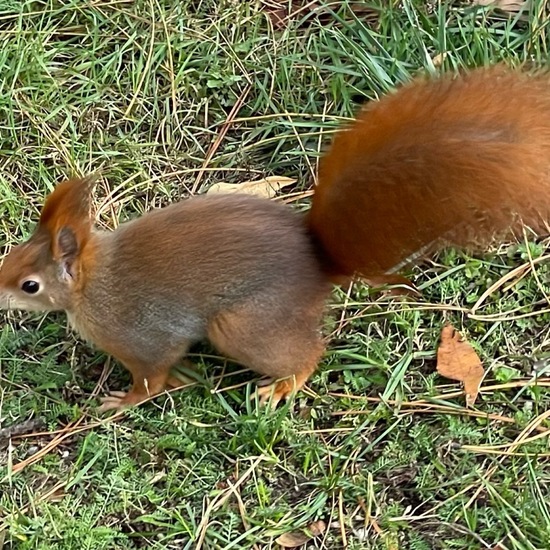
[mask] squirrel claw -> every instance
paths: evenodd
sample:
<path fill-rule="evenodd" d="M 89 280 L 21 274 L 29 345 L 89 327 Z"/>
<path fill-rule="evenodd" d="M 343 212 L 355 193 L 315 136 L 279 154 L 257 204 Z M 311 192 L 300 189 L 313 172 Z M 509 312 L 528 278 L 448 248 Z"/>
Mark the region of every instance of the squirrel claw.
<path fill-rule="evenodd" d="M 106 396 L 100 398 L 101 405 L 98 408 L 98 412 L 103 413 L 112 410 L 118 410 L 123 408 L 126 404 L 125 399 L 128 393 L 121 391 L 112 391 Z"/>
<path fill-rule="evenodd" d="M 122 408 L 121 399 L 112 397 L 105 397 L 100 399 L 101 404 L 98 408 L 98 412 L 103 413 L 113 410 L 117 410 Z"/>
<path fill-rule="evenodd" d="M 259 398 L 260 406 L 267 406 L 274 410 L 282 400 L 288 401 L 295 392 L 295 385 L 292 379 L 288 379 L 276 381 L 272 379 L 268 379 L 266 380 L 262 380 L 257 383 L 257 388 L 255 396 Z"/>

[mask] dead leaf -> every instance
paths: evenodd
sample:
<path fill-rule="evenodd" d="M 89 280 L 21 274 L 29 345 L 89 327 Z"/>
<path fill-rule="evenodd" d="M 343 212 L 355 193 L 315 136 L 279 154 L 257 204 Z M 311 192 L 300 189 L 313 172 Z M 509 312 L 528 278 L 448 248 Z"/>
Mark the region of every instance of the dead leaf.
<path fill-rule="evenodd" d="M 463 382 L 466 395 L 466 402 L 467 406 L 473 406 L 479 391 L 479 387 L 484 375 L 484 370 L 481 361 L 473 348 L 461 335 L 453 326 L 449 324 L 444 327 L 441 334 L 441 342 L 437 352 L 437 371 L 443 376 L 458 381 Z"/>
<path fill-rule="evenodd" d="M 473 5 L 487 6 L 491 6 L 503 11 L 511 13 L 517 13 L 523 10 L 528 8 L 528 0 L 474 0 Z"/>
<path fill-rule="evenodd" d="M 209 188 L 206 194 L 228 194 L 237 193 L 253 195 L 268 198 L 272 198 L 284 187 L 294 184 L 296 180 L 291 178 L 280 176 L 269 176 L 259 180 L 242 182 L 238 184 L 226 183 L 219 183 L 215 184 Z"/>
<path fill-rule="evenodd" d="M 325 521 L 319 520 L 308 525 L 307 529 L 302 531 L 296 531 L 285 533 L 277 538 L 275 542 L 284 548 L 295 548 L 305 544 L 314 538 L 323 534 L 326 529 Z"/>

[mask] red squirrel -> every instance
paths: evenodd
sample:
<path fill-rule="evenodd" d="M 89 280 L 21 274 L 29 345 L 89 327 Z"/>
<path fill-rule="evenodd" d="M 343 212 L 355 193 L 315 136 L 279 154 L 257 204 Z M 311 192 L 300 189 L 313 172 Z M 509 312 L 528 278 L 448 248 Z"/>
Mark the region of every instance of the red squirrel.
<path fill-rule="evenodd" d="M 58 185 L 45 202 L 37 228 L 28 241 L 11 249 L 0 268 L 0 307 L 48 311 L 65 310 L 72 326 L 85 338 L 120 361 L 132 374 L 133 384 L 130 392 L 114 392 L 103 399 L 103 410 L 133 405 L 180 383 L 170 372 L 196 341 L 208 339 L 219 352 L 271 379 L 272 385 L 258 388 L 260 399 L 274 404 L 301 388 L 314 371 L 325 349 L 319 326 L 333 283 L 358 275 L 372 281 L 391 277 L 404 265 L 443 246 L 483 245 L 493 236 L 520 229 L 522 223 L 543 232 L 550 213 L 550 78 L 544 73 L 529 75 L 520 71 L 496 68 L 474 70 L 463 75 L 416 80 L 363 109 L 352 126 L 339 132 L 322 161 L 310 212 L 304 216 L 276 202 L 244 195 L 206 196 L 191 198 L 148 213 L 111 231 L 95 231 L 92 213 L 92 178 L 68 180 Z"/>

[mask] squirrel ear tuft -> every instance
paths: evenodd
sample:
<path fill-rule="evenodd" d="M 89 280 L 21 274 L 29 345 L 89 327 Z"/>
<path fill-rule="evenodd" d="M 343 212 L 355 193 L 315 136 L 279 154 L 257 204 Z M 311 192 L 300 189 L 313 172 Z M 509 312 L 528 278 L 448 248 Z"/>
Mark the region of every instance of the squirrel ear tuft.
<path fill-rule="evenodd" d="M 92 193 L 97 177 L 92 175 L 81 179 L 73 179 L 61 182 L 47 198 L 41 213 L 39 224 L 39 230 L 44 231 L 49 235 L 52 245 L 52 252 L 55 259 L 66 264 L 70 271 L 70 266 L 76 258 L 89 237 L 93 226 L 92 205 Z"/>

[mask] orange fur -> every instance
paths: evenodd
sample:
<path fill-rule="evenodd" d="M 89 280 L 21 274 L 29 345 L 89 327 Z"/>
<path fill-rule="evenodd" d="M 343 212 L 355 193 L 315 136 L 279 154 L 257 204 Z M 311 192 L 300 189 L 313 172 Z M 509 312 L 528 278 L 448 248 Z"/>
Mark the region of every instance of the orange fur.
<path fill-rule="evenodd" d="M 41 213 L 39 224 L 40 229 L 49 234 L 52 239 L 52 251 L 56 258 L 60 254 L 56 237 L 62 228 L 67 227 L 73 231 L 79 244 L 83 248 L 89 239 L 93 225 L 93 220 L 91 216 L 92 200 L 92 191 L 96 180 L 96 176 L 92 175 L 82 179 L 70 179 L 56 186 L 55 190 L 48 196 Z"/>
<path fill-rule="evenodd" d="M 396 271 L 405 264 L 446 245 L 461 246 L 482 245 L 497 234 L 520 228 L 522 222 L 537 231 L 544 231 L 550 216 L 550 78 L 546 72 L 532 75 L 497 67 L 490 69 L 478 69 L 459 77 L 447 75 L 437 79 L 420 79 L 367 106 L 350 128 L 337 135 L 328 154 L 322 159 L 319 178 L 309 218 L 311 229 L 328 257 L 327 262 L 333 274 L 350 275 L 357 272 L 369 279 Z"/>

